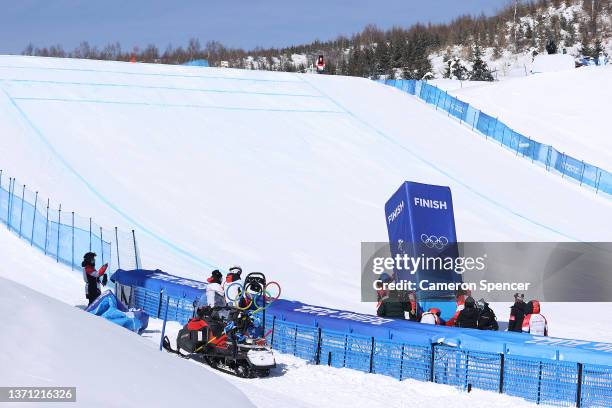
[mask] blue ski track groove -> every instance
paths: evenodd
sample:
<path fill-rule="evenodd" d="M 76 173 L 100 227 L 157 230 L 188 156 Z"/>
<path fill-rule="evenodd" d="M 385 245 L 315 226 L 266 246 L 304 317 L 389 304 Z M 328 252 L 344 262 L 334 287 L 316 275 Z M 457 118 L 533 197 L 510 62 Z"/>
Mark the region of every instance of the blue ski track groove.
<path fill-rule="evenodd" d="M 1 66 L 0 68 L 15 68 L 49 70 L 85 72 L 121 74 L 131 75 L 215 79 L 251 81 L 256 82 L 305 83 L 317 92 L 320 96 L 326 98 L 342 111 L 277 110 L 262 108 L 211 107 L 194 105 L 175 105 L 175 107 L 241 110 L 313 113 L 346 113 L 352 118 L 388 141 L 396 145 L 416 159 L 459 184 L 469 191 L 497 207 L 502 209 L 513 215 L 525 220 L 535 225 L 577 242 L 580 240 L 551 227 L 536 221 L 515 211 L 483 194 L 428 160 L 420 156 L 396 140 L 358 116 L 300 75 L 297 75 L 299 81 L 240 78 L 154 73 L 137 73 L 120 71 L 61 68 Z M 60 161 L 72 174 L 84 184 L 86 188 L 125 220 L 147 235 L 170 248 L 177 253 L 198 264 L 210 268 L 218 268 L 218 265 L 209 260 L 196 256 L 187 250 L 152 231 L 108 199 L 77 171 L 72 166 L 62 154 L 57 151 L 44 134 L 33 122 L 16 101 L 21 100 L 43 100 L 73 102 L 105 103 L 129 105 L 130 103 L 94 100 L 77 100 L 45 98 L 14 98 L 3 88 L 4 93 L 21 117 L 43 143 Z M 135 105 L 148 105 L 170 107 L 173 105 L 142 103 L 131 103 Z"/>
<path fill-rule="evenodd" d="M 446 171 L 432 162 L 422 157 L 395 139 L 358 116 L 354 113 L 338 102 L 336 100 L 304 78 L 298 77 L 304 82 L 311 86 L 315 90 L 333 103 L 346 113 L 364 126 L 373 131 L 383 138 L 405 151 L 414 158 L 445 176 L 454 181 L 472 193 L 488 202 L 494 206 L 504 210 L 511 214 L 539 227 L 574 241 L 583 242 L 582 240 L 567 234 L 555 228 L 537 221 L 527 216 L 513 210 L 500 202 L 495 200 L 473 188 L 467 183 Z"/>
<path fill-rule="evenodd" d="M 14 101 L 49 101 L 54 102 L 77 103 L 108 104 L 132 106 L 148 106 L 153 107 L 176 108 L 204 109 L 213 110 L 238 111 L 280 112 L 289 113 L 318 113 L 341 114 L 346 114 L 342 111 L 307 109 L 293 109 L 271 108 L 238 107 L 206 105 L 186 104 L 176 104 L 144 102 L 138 102 L 116 101 L 96 99 L 80 99 L 58 98 L 32 97 L 10 97 Z"/>
<path fill-rule="evenodd" d="M 115 70 L 100 70 L 80 68 L 39 67 L 37 66 L 0 65 L 0 69 L 4 68 L 9 69 L 13 69 L 53 71 L 98 73 L 117 74 L 140 76 L 168 77 L 193 78 L 227 80 L 259 82 L 274 83 L 301 83 L 301 81 L 252 78 L 224 77 L 225 76 L 203 75 L 176 74 L 166 73 L 154 73 L 134 72 Z"/>
<path fill-rule="evenodd" d="M 112 202 L 99 191 L 86 179 L 70 165 L 66 159 L 59 153 L 44 135 L 44 134 L 32 121 L 13 98 L 2 88 L 3 93 L 8 97 L 13 106 L 25 122 L 34 132 L 43 143 L 64 166 L 87 187 L 87 189 L 118 214 L 135 227 L 145 234 L 170 248 L 174 251 L 199 265 L 212 269 L 217 269 L 218 265 L 210 261 L 194 255 L 187 250 L 150 230 Z"/>
<path fill-rule="evenodd" d="M 82 86 L 103 87 L 126 88 L 146 89 L 157 90 L 170 90 L 191 92 L 210 93 L 244 94 L 249 95 L 274 96 L 300 97 L 311 98 L 325 98 L 321 95 L 285 93 L 266 92 L 250 91 L 232 90 L 201 88 L 195 88 L 179 87 L 152 85 L 137 85 L 133 84 L 84 82 L 68 81 L 39 80 L 29 79 L 3 78 L 4 81 L 17 83 L 55 85 L 69 85 Z"/>

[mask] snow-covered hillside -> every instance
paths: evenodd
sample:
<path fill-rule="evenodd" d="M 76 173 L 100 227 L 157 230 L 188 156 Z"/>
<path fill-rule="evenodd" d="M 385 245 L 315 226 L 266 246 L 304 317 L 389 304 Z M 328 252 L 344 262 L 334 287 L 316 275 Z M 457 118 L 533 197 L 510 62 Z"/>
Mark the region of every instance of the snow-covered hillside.
<path fill-rule="evenodd" d="M 386 241 L 383 204 L 404 179 L 451 186 L 454 198 L 460 240 L 610 240 L 609 228 L 601 220 L 611 218 L 612 203 L 543 170 L 486 141 L 412 97 L 391 88 L 359 78 L 60 59 L 0 56 L 0 132 L 0 162 L 6 173 L 25 181 L 30 189 L 62 201 L 64 210 L 92 216 L 103 226 L 136 227 L 144 266 L 202 279 L 214 267 L 239 263 L 247 270 L 260 270 L 280 281 L 287 298 L 355 310 L 371 311 L 372 305 L 359 303 L 360 241 Z"/>
<path fill-rule="evenodd" d="M 474 82 L 441 80 L 433 81 L 436 85 L 487 113 L 499 119 L 518 132 L 544 143 L 552 145 L 561 151 L 610 171 L 612 167 L 612 143 L 610 122 L 608 116 L 611 108 L 610 97 L 612 93 L 612 65 L 601 67 L 585 67 L 569 71 L 544 73 L 523 77 L 510 78 L 500 82 Z"/>
<path fill-rule="evenodd" d="M 156 407 L 193 404 L 194 398 L 191 391 L 196 390 L 206 395 L 206 401 L 217 404 L 235 404 L 239 406 L 252 406 L 250 400 L 237 388 L 215 374 L 158 351 L 153 343 L 107 321 L 9 280 L 0 277 L 0 308 L 2 312 L 0 346 L 4 351 L 0 354 L 0 383 L 4 386 L 22 387 L 27 386 L 72 386 L 77 388 L 77 404 L 69 404 L 84 407 L 118 407 L 139 406 Z M 12 267 L 18 265 L 9 262 L 7 266 Z M 215 393 L 222 388 L 223 394 Z"/>
<path fill-rule="evenodd" d="M 386 241 L 383 205 L 404 179 L 451 186 L 460 239 L 469 241 L 610 240 L 611 202 L 547 172 L 487 141 L 413 97 L 392 88 L 360 78 L 6 56 L 0 58 L 0 135 L 0 167 L 42 194 L 62 202 L 64 210 L 92 216 L 103 226 L 136 227 L 144 266 L 202 279 L 215 267 L 240 263 L 247 271 L 260 270 L 281 283 L 285 297 L 321 305 L 373 313 L 373 305 L 359 302 L 360 241 Z M 409 406 L 436 407 L 450 398 L 469 406 L 530 406 L 527 402 L 489 392 L 462 393 L 453 388 L 310 365 L 293 357 L 278 355 L 279 368 L 267 379 L 251 381 L 230 378 L 199 365 L 158 351 L 161 321 L 154 319 L 142 337 L 74 308 L 84 302 L 81 272 L 69 271 L 0 226 L 0 281 L 3 337 L 0 346 L 10 351 L 19 337 L 30 353 L 0 355 L 0 366 L 20 367 L 15 371 L 0 370 L 1 384 L 77 385 L 83 406 L 162 406 L 194 400 L 189 390 L 202 390 L 202 383 L 231 396 L 231 404 L 249 405 L 268 406 L 273 403 L 301 407 L 342 404 L 357 396 L 364 407 L 398 405 L 398 394 Z M 575 305 L 546 303 L 543 307 L 553 336 L 610 341 L 610 329 L 604 319 L 584 319 L 586 308 L 608 315 L 608 304 Z M 107 388 L 121 390 L 103 393 L 81 366 L 92 338 L 110 354 L 97 360 Z M 507 320 L 507 303 L 494 306 L 501 321 Z M 40 325 L 24 333 L 23 321 L 39 321 Z M 179 325 L 170 323 L 167 334 L 173 338 Z M 136 377 L 121 375 L 137 364 Z"/>

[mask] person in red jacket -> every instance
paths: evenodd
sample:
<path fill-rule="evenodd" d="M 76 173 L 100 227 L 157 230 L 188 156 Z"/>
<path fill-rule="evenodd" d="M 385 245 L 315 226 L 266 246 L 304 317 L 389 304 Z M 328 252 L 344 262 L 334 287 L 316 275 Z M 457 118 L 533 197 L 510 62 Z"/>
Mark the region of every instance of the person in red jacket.
<path fill-rule="evenodd" d="M 95 261 L 96 254 L 92 252 L 88 252 L 84 256 L 82 264 L 83 270 L 83 276 L 86 286 L 85 285 L 86 297 L 90 306 L 100 295 L 101 291 L 99 286 L 101 282 L 103 286 L 106 286 L 108 278 L 105 272 L 108 268 L 108 264 L 104 264 L 99 270 L 96 270 Z"/>
<path fill-rule="evenodd" d="M 548 336 L 548 332 L 547 321 L 545 317 L 540 313 L 540 302 L 537 300 L 531 300 L 527 305 L 527 313 L 522 322 L 522 333 L 529 333 L 535 335 Z"/>
<path fill-rule="evenodd" d="M 456 295 L 456 304 L 457 306 L 455 314 L 444 324 L 447 326 L 455 326 L 456 321 L 458 317 L 462 310 L 464 310 L 465 305 L 465 299 L 471 295 L 471 290 L 468 290 L 462 291 L 458 291 Z"/>

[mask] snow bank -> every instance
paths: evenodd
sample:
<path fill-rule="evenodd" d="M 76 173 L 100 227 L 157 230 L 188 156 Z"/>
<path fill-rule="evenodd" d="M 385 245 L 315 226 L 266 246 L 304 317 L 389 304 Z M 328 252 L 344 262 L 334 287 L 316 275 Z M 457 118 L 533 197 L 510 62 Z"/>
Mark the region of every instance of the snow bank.
<path fill-rule="evenodd" d="M 551 55 L 543 54 L 535 56 L 532 69 L 533 74 L 551 72 L 570 71 L 575 69 L 575 64 L 574 57 L 568 54 L 553 54 Z"/>
<path fill-rule="evenodd" d="M 558 150 L 607 170 L 612 171 L 612 138 L 610 138 L 610 125 L 608 120 L 612 90 L 612 66 L 594 66 L 558 72 L 549 72 L 521 78 L 513 78 L 498 82 L 473 84 L 465 81 L 461 84 L 457 81 L 439 81 L 437 85 L 488 114 L 499 119 L 518 132 L 539 141 L 553 146 Z"/>
<path fill-rule="evenodd" d="M 0 355 L 0 383 L 4 386 L 77 386 L 77 406 L 92 407 L 161 406 L 187 406 L 204 401 L 213 405 L 252 406 L 251 402 L 237 388 L 218 376 L 174 356 L 158 351 L 153 343 L 105 320 L 63 303 L 4 278 L 0 278 L 0 302 L 2 333 L 0 337 L 0 347 L 3 351 Z"/>

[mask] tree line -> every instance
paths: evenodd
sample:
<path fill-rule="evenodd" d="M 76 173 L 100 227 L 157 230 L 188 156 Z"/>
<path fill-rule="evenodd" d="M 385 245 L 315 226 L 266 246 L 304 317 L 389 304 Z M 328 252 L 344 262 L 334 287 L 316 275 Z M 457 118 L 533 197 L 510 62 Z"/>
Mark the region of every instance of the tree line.
<path fill-rule="evenodd" d="M 28 55 L 126 61 L 134 60 L 151 63 L 180 64 L 196 59 L 206 59 L 213 66 L 286 71 L 304 71 L 320 54 L 326 57 L 326 73 L 368 77 L 382 76 L 421 79 L 428 76 L 432 69 L 429 54 L 455 46 L 468 47 L 473 57 L 476 46 L 479 54 L 483 48 L 493 48 L 493 57 L 500 57 L 504 50 L 517 53 L 535 50 L 542 52 L 552 43 L 559 48 L 570 47 L 580 42 L 582 54 L 595 57 L 603 50 L 602 41 L 610 38 L 612 26 L 612 0 L 542 0 L 526 1 L 513 0 L 493 16 L 461 16 L 446 24 L 417 24 L 407 28 L 395 27 L 388 30 L 382 30 L 372 25 L 366 26 L 362 31 L 351 36 L 339 36 L 335 39 L 281 48 L 256 48 L 248 51 L 238 48 L 229 48 L 217 41 L 208 41 L 203 46 L 198 39 L 191 39 L 186 46 L 169 46 L 162 50 L 153 45 L 123 49 L 119 43 L 113 43 L 99 48 L 84 42 L 73 50 L 67 51 L 60 45 L 39 48 L 30 43 L 22 53 Z M 563 6 L 580 5 L 580 12 L 572 14 L 560 13 L 546 14 L 550 7 L 558 9 Z M 295 63 L 291 57 L 295 54 L 307 56 L 306 64 Z M 462 70 L 455 63 L 451 69 Z M 452 57 L 444 59 L 447 63 Z"/>

